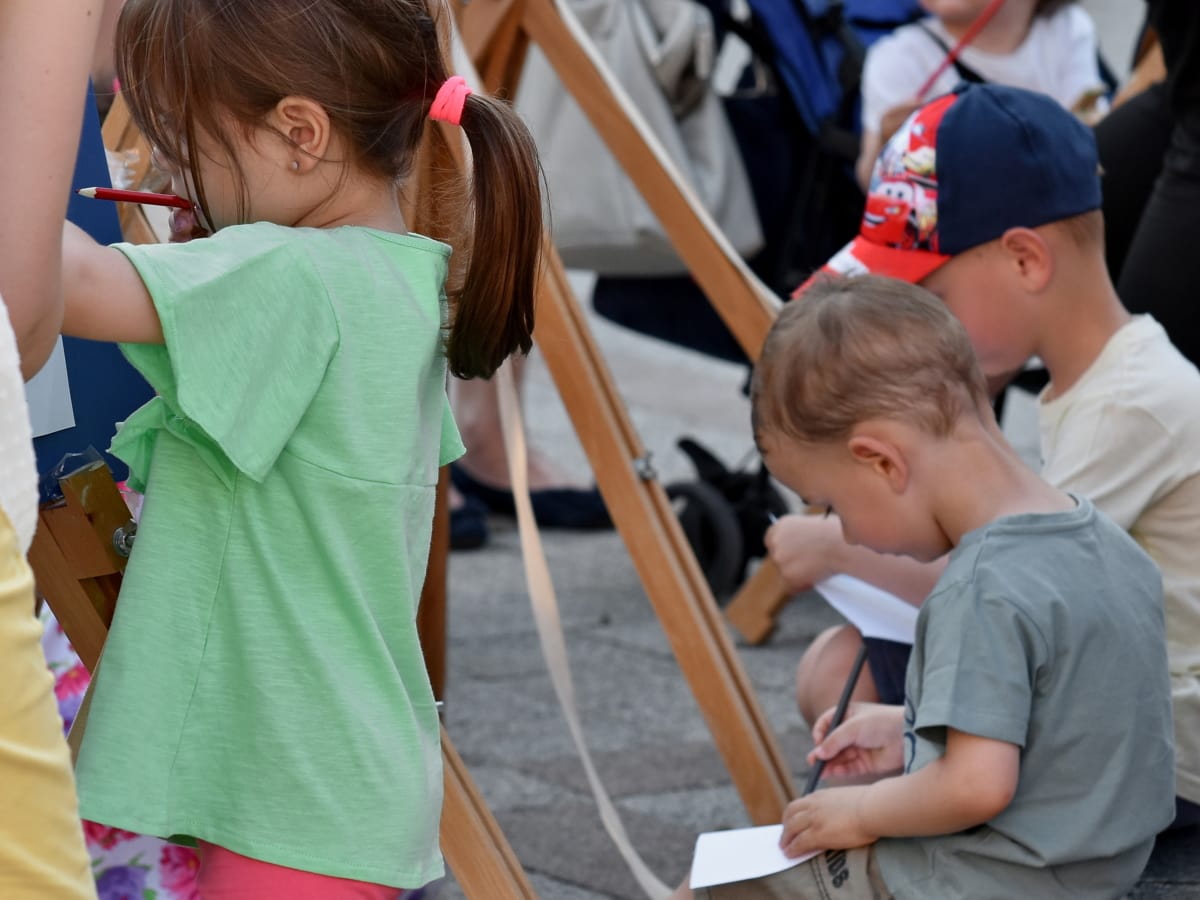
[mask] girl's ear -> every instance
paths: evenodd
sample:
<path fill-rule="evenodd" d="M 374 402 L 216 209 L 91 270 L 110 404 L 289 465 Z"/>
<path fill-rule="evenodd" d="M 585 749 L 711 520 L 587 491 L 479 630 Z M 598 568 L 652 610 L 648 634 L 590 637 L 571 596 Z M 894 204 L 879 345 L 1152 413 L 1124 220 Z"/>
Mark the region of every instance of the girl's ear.
<path fill-rule="evenodd" d="M 854 462 L 865 467 L 872 473 L 885 479 L 893 492 L 898 494 L 903 493 L 907 486 L 909 477 L 907 461 L 903 453 L 896 444 L 883 438 L 867 434 L 855 434 L 847 441 L 847 448 Z"/>
<path fill-rule="evenodd" d="M 268 116 L 268 124 L 286 138 L 289 157 L 288 166 L 292 171 L 302 173 L 309 171 L 325 158 L 332 135 L 330 120 L 327 112 L 322 105 L 308 98 L 290 95 L 281 99 Z"/>

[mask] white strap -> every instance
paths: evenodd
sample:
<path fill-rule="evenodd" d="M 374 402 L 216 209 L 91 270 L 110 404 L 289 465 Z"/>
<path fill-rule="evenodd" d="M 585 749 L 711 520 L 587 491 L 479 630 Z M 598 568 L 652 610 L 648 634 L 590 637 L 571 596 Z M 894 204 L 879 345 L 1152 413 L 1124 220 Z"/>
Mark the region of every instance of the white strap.
<path fill-rule="evenodd" d="M 634 848 L 615 808 L 596 771 L 586 743 L 578 712 L 556 597 L 530 501 L 527 479 L 527 455 L 521 413 L 510 364 L 506 363 L 496 374 L 501 426 L 505 443 L 528 587 L 542 650 L 553 686 L 569 728 L 605 828 L 639 885 L 650 900 L 665 900 L 672 891 L 655 876 Z"/>

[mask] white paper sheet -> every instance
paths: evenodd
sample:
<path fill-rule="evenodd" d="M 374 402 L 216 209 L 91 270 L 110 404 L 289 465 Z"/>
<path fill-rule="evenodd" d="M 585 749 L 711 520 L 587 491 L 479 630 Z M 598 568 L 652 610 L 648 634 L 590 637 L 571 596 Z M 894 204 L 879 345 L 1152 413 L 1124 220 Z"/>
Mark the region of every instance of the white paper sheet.
<path fill-rule="evenodd" d="M 59 338 L 54 350 L 45 365 L 25 386 L 26 395 L 34 438 L 74 427 L 75 422 L 62 340 Z"/>
<path fill-rule="evenodd" d="M 898 597 L 852 576 L 846 575 L 836 575 L 815 585 L 815 589 L 843 616 L 865 636 L 912 644 L 914 640 L 918 608 Z"/>
<path fill-rule="evenodd" d="M 817 855 L 819 850 L 794 859 L 785 856 L 778 845 L 782 832 L 782 825 L 764 826 L 704 833 L 700 834 L 696 843 L 689 887 L 694 889 L 764 877 L 793 867 Z"/>

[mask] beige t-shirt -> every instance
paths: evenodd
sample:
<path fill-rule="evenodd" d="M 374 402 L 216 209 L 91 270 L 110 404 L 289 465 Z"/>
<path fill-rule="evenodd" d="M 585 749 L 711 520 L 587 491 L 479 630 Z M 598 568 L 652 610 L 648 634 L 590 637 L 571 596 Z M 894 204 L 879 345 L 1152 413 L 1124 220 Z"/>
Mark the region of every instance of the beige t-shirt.
<path fill-rule="evenodd" d="M 0 300 L 0 507 L 13 525 L 22 553 L 28 551 L 36 527 L 37 511 L 37 477 L 32 444 L 32 434 L 16 342 L 4 303 Z"/>
<path fill-rule="evenodd" d="M 1096 506 L 1125 528 L 1160 567 L 1163 577 L 1168 660 L 1171 674 L 1177 761 L 1177 794 L 1193 802 L 1200 802 L 1200 372 L 1174 348 L 1162 327 L 1150 316 L 1136 316 L 1110 339 L 1103 351 L 1075 385 L 1052 401 L 1038 398 L 1044 478 L 1056 486 L 1089 497 Z"/>

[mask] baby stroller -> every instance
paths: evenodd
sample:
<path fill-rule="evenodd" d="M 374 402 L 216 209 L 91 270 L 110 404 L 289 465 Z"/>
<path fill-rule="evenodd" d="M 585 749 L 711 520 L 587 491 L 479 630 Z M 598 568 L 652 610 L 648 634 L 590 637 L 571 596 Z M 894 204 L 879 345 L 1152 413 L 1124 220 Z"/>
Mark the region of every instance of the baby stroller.
<path fill-rule="evenodd" d="M 858 152 L 858 87 L 866 48 L 878 37 L 920 15 L 916 0 L 699 0 L 712 12 L 719 41 L 732 33 L 750 48 L 752 59 L 736 92 L 725 100 L 725 108 L 747 170 L 767 244 L 747 263 L 782 298 L 856 234 L 864 200 L 851 172 Z M 763 536 L 773 516 L 788 509 L 760 464 L 730 468 L 694 440 L 684 437 L 678 444 L 694 466 L 698 479 L 665 486 L 717 600 L 728 599 L 744 578 L 748 561 L 764 555 Z M 592 299 L 598 314 L 636 331 L 722 359 L 745 362 L 746 357 L 692 278 L 601 277 Z"/>

